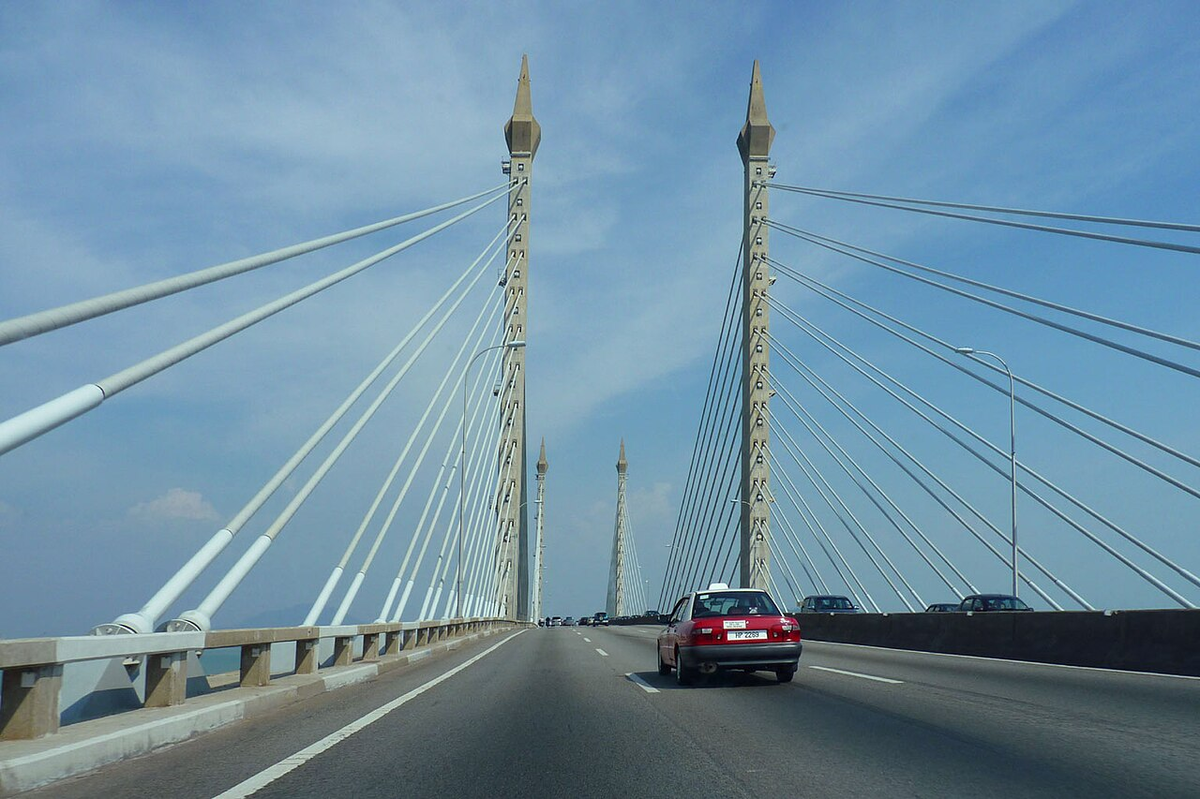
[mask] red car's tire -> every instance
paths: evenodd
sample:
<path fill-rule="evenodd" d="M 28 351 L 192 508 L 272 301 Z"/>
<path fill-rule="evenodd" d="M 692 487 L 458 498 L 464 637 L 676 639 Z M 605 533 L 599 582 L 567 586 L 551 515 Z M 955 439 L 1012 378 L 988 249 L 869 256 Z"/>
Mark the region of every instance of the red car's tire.
<path fill-rule="evenodd" d="M 692 684 L 694 677 L 693 670 L 686 668 L 683 664 L 677 647 L 675 650 L 675 657 L 676 663 L 675 667 L 676 679 L 677 684 L 684 686 Z"/>

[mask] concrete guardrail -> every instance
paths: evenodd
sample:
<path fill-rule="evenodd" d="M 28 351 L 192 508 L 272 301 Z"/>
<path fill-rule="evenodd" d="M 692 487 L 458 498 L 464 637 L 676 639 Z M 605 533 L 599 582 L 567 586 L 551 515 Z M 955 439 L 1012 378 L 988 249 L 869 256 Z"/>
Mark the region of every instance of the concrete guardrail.
<path fill-rule="evenodd" d="M 807 640 L 839 642 L 891 648 L 1071 665 L 1200 676 L 1200 610 L 1160 610 L 951 613 L 835 614 L 815 613 L 794 614 L 800 622 L 802 637 Z"/>
<path fill-rule="evenodd" d="M 357 645 L 361 645 L 361 662 L 377 661 L 443 640 L 516 623 L 506 619 L 474 618 L 433 621 L 355 625 L 223 630 L 214 631 L 0 640 L 0 740 L 28 740 L 58 733 L 60 723 L 60 699 L 64 664 L 101 660 L 123 659 L 131 674 L 138 669 L 144 671 L 144 707 L 166 707 L 185 703 L 188 698 L 188 655 L 210 649 L 240 647 L 240 687 L 265 686 L 271 682 L 271 645 L 295 642 L 294 674 L 315 674 L 323 667 L 318 656 L 318 642 L 333 638 L 333 656 L 328 667 L 351 665 Z"/>

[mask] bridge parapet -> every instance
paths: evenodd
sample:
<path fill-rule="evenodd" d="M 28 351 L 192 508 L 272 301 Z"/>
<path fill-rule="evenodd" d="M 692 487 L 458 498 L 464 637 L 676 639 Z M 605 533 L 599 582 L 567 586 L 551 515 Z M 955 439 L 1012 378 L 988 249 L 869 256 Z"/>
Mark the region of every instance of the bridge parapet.
<path fill-rule="evenodd" d="M 0 641 L 0 741 L 38 738 L 58 732 L 64 664 L 118 659 L 124 664 L 133 685 L 143 680 L 142 708 L 167 707 L 184 703 L 188 697 L 188 655 L 210 650 L 240 647 L 239 688 L 268 686 L 272 679 L 271 655 L 273 645 L 295 643 L 295 658 L 291 674 L 312 675 L 325 668 L 351 665 L 356 649 L 361 650 L 360 663 L 399 658 L 404 652 L 455 637 L 516 624 L 508 619 L 487 617 L 433 621 L 217 630 L 208 632 L 171 632 L 106 636 L 89 635 Z M 318 653 L 319 641 L 333 639 L 333 658 L 324 667 Z"/>
<path fill-rule="evenodd" d="M 1153 610 L 1061 611 L 1023 613 L 924 613 L 842 614 L 798 613 L 803 638 L 808 640 L 1077 666 L 1200 676 L 1200 610 L 1182 609 Z"/>

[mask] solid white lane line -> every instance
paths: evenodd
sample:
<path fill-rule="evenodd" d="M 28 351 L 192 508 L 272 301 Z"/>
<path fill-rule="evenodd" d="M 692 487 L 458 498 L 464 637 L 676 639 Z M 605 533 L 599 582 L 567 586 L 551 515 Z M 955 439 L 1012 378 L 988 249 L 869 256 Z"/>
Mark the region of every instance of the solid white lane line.
<path fill-rule="evenodd" d="M 813 665 L 809 665 L 808 668 L 829 672 L 881 682 L 889 684 L 903 684 L 903 681 L 870 675 L 828 667 Z"/>
<path fill-rule="evenodd" d="M 597 647 L 595 651 L 599 654 L 604 657 L 609 657 L 608 653 L 603 650 Z"/>
<path fill-rule="evenodd" d="M 648 684 L 641 678 L 637 675 L 632 673 L 627 673 L 625 676 L 631 681 L 635 683 L 647 693 L 658 693 L 659 689 L 653 687 Z"/>
<path fill-rule="evenodd" d="M 378 720 L 399 707 L 477 662 L 521 634 L 523 630 L 508 637 L 450 670 L 370 712 L 347 725 L 218 795 L 215 799 L 242 799 L 251 795 Z"/>
<path fill-rule="evenodd" d="M 586 642 L 591 643 L 591 639 L 586 637 L 585 637 L 582 639 Z"/>

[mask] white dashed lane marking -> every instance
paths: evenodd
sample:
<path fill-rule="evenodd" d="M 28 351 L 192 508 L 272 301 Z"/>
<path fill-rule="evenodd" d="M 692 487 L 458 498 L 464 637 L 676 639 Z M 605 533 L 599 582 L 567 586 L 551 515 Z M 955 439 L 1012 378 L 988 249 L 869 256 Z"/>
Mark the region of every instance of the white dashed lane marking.
<path fill-rule="evenodd" d="M 875 681 L 891 684 L 904 684 L 902 681 L 854 672 L 828 667 L 811 665 L 807 668 L 818 670 Z"/>
<path fill-rule="evenodd" d="M 637 675 L 632 673 L 627 673 L 625 676 L 631 681 L 637 685 L 643 690 L 648 693 L 658 693 L 659 689 L 653 687 L 648 684 L 641 678 Z"/>
<path fill-rule="evenodd" d="M 595 651 L 599 654 L 604 657 L 609 657 L 608 653 L 603 650 L 597 647 Z"/>

